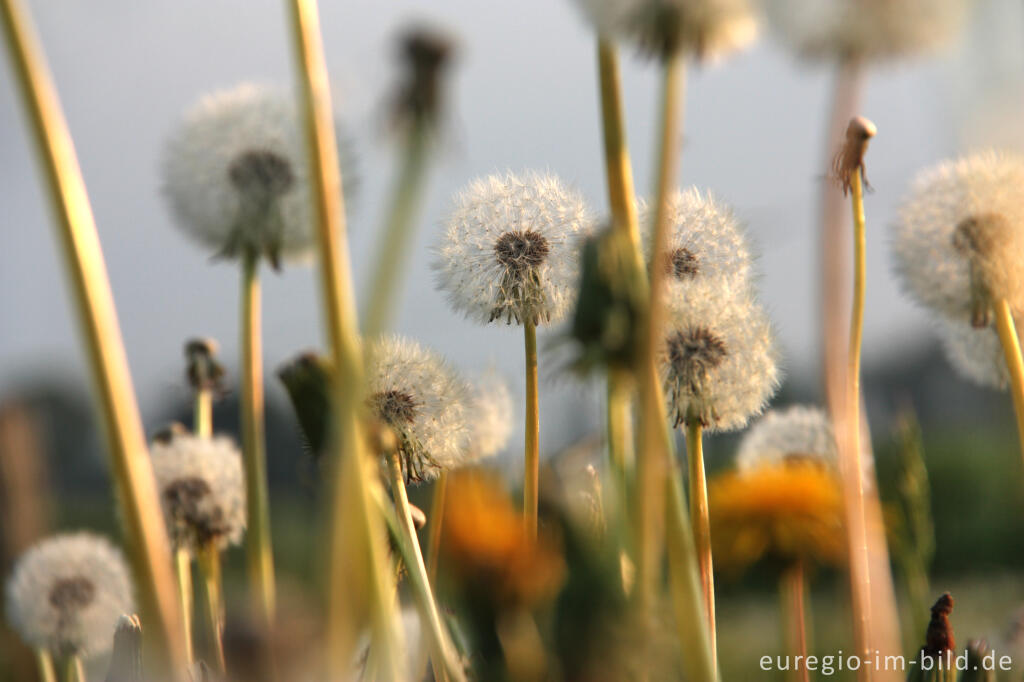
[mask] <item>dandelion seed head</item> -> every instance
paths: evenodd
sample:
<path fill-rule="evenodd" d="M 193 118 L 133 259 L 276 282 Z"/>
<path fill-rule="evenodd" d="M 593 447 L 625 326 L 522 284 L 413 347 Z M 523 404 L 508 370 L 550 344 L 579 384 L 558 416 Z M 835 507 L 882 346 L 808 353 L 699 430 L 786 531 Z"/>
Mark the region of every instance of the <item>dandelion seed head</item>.
<path fill-rule="evenodd" d="M 134 611 L 132 587 L 127 566 L 120 551 L 104 538 L 84 531 L 53 536 L 38 543 L 23 554 L 16 563 L 6 585 L 6 619 L 28 645 L 47 650 L 58 656 L 90 656 L 110 649 L 114 630 L 120 615 Z"/>
<path fill-rule="evenodd" d="M 541 323 L 554 323 L 565 317 L 573 305 L 579 270 L 579 251 L 581 240 L 591 229 L 591 217 L 581 197 L 552 175 L 537 173 L 516 174 L 508 173 L 475 180 L 457 195 L 447 218 L 434 265 L 438 275 L 439 287 L 446 291 L 453 308 L 485 324 L 497 320 L 520 324 L 525 320 Z"/>
<path fill-rule="evenodd" d="M 391 428 L 397 438 L 397 446 L 407 484 L 435 479 L 442 471 L 459 465 L 465 457 L 471 432 L 468 421 L 470 411 L 467 385 L 440 355 L 406 338 L 392 335 L 378 339 L 368 348 L 368 406 L 375 417 Z"/>
<path fill-rule="evenodd" d="M 502 450 L 507 445 L 513 431 L 514 410 L 511 392 L 507 382 L 495 370 L 489 370 L 475 378 L 469 385 L 469 421 L 471 433 L 469 450 L 472 457 L 476 459 L 493 456 Z"/>
<path fill-rule="evenodd" d="M 770 410 L 747 431 L 740 444 L 736 460 L 737 468 L 741 471 L 751 471 L 762 467 L 794 462 L 817 462 L 835 468 L 837 459 L 837 449 L 831 420 L 824 410 L 813 406 L 795 405 L 784 409 Z"/>
<path fill-rule="evenodd" d="M 151 457 L 162 508 L 169 535 L 175 547 L 185 549 L 194 554 L 205 545 L 212 543 L 220 550 L 240 542 L 246 526 L 246 499 L 241 454 L 229 437 L 200 437 L 187 432 L 176 432 L 167 439 L 155 441 L 151 446 Z"/>
<path fill-rule="evenodd" d="M 940 318 L 937 322 L 937 326 L 943 349 L 947 359 L 956 371 L 965 378 L 979 385 L 1004 391 L 1010 383 L 1002 347 L 996 330 L 990 326 L 979 328 L 960 322 Z"/>
<path fill-rule="evenodd" d="M 991 304 L 996 298 L 1005 298 L 1014 311 L 1024 310 L 1024 232 L 1024 207 L 1019 200 L 1020 187 L 1024 186 L 1024 159 L 1015 155 L 996 152 L 985 152 L 936 165 L 923 171 L 914 181 L 892 231 L 891 243 L 895 268 L 904 289 L 917 302 L 947 317 L 984 326 L 988 321 Z"/>

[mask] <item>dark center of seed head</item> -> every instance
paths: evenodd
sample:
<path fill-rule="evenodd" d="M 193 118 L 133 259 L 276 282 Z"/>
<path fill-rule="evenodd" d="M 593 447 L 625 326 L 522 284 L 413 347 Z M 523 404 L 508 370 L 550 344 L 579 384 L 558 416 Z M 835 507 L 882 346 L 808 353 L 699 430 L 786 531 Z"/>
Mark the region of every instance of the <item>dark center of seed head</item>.
<path fill-rule="evenodd" d="M 418 404 L 410 394 L 393 389 L 375 394 L 372 399 L 373 406 L 380 419 L 391 426 L 408 425 L 414 421 L 417 411 Z"/>
<path fill-rule="evenodd" d="M 961 253 L 968 256 L 975 254 L 984 256 L 989 254 L 998 244 L 1006 226 L 1006 219 L 998 213 L 983 213 L 965 218 L 955 228 L 952 240 L 954 248 Z"/>
<path fill-rule="evenodd" d="M 48 596 L 49 602 L 52 606 L 61 611 L 67 611 L 84 608 L 93 601 L 95 594 L 95 584 L 84 576 L 74 576 L 67 578 L 63 578 L 56 581 L 51 588 Z"/>
<path fill-rule="evenodd" d="M 714 368 L 721 364 L 727 354 L 727 349 L 723 341 L 708 329 L 704 327 L 697 327 L 686 331 L 676 333 L 668 339 L 668 347 L 669 359 L 673 367 L 684 371 L 698 367 L 709 369 Z"/>
<path fill-rule="evenodd" d="M 261 197 L 275 197 L 287 191 L 294 183 L 294 175 L 290 162 L 279 154 L 266 150 L 251 150 L 241 154 L 229 165 L 228 173 L 232 184 L 243 194 Z"/>
<path fill-rule="evenodd" d="M 688 249 L 684 247 L 680 247 L 673 251 L 669 256 L 667 266 L 667 272 L 679 280 L 691 279 L 697 275 L 699 271 L 699 267 L 698 258 Z"/>
<path fill-rule="evenodd" d="M 202 504 L 205 498 L 211 494 L 211 488 L 205 480 L 197 477 L 188 477 L 173 481 L 164 489 L 164 496 L 175 516 L 180 519 L 193 524 L 202 520 L 203 514 Z"/>
<path fill-rule="evenodd" d="M 549 241 L 542 235 L 536 232 L 528 230 L 516 230 L 502 233 L 495 246 L 495 253 L 497 261 L 502 265 L 517 273 L 522 273 L 529 269 L 538 267 L 545 261 L 550 251 Z"/>

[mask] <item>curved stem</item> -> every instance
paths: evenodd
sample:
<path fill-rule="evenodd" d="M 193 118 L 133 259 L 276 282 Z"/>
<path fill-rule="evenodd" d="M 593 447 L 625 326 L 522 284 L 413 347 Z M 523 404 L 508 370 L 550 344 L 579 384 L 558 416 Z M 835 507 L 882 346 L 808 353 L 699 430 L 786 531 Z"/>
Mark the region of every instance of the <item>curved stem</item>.
<path fill-rule="evenodd" d="M 241 346 L 242 350 L 241 389 L 241 412 L 242 448 L 244 456 L 247 502 L 246 558 L 253 601 L 253 614 L 264 628 L 271 628 L 275 612 L 275 582 L 271 538 L 265 444 L 265 428 L 261 317 L 261 294 L 258 273 L 258 255 L 250 251 L 243 257 L 242 274 Z"/>
<path fill-rule="evenodd" d="M 713 666 L 717 666 L 716 615 L 713 569 L 710 533 L 710 525 L 707 486 L 702 445 L 702 428 L 698 420 L 692 419 L 687 422 L 686 442 L 689 471 L 689 497 L 690 515 L 704 602 L 704 611 L 707 618 L 709 637 Z"/>
<path fill-rule="evenodd" d="M 792 679 L 802 682 L 809 682 L 809 674 L 807 666 L 807 639 L 805 598 L 806 588 L 803 562 L 798 560 L 783 572 L 779 586 L 787 643 L 787 653 L 790 658 L 792 669 Z"/>
<path fill-rule="evenodd" d="M 225 665 L 222 641 L 224 609 L 222 595 L 221 561 L 219 549 L 211 543 L 199 549 L 198 555 L 200 572 L 202 577 L 204 612 L 213 650 L 217 670 L 222 676 L 225 671 Z"/>
<path fill-rule="evenodd" d="M 1000 299 L 995 305 L 996 325 L 1008 371 L 1010 386 L 1018 429 L 1021 451 L 1024 456 L 1024 363 L 1012 313 L 1006 299 Z"/>
<path fill-rule="evenodd" d="M 538 362 L 536 328 L 532 320 L 524 320 L 526 391 L 524 496 L 524 510 L 528 534 L 532 537 L 536 537 L 538 517 L 539 487 L 539 412 L 538 389 Z"/>

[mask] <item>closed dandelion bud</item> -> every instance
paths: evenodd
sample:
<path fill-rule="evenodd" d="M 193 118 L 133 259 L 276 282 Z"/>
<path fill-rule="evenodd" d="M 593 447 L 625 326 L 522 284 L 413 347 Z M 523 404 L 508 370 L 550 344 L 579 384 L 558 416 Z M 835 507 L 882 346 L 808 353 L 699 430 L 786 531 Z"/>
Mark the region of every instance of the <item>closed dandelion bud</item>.
<path fill-rule="evenodd" d="M 831 421 L 825 411 L 816 407 L 796 405 L 783 410 L 770 410 L 746 432 L 740 444 L 736 460 L 737 468 L 741 471 L 751 471 L 763 466 L 790 463 L 807 463 L 823 465 L 834 469 L 837 461 L 837 448 Z"/>
<path fill-rule="evenodd" d="M 139 616 L 123 614 L 118 620 L 113 637 L 113 648 L 106 678 L 106 682 L 144 682 L 142 663 L 142 630 Z"/>
<path fill-rule="evenodd" d="M 940 164 L 924 171 L 917 177 L 900 211 L 900 218 L 893 230 L 892 246 L 896 269 L 906 290 L 915 300 L 947 317 L 984 327 L 992 320 L 992 303 L 1004 298 L 1014 312 L 1024 310 L 1024 219 L 1024 207 L 1019 200 L 1020 187 L 1024 186 L 1024 159 L 1010 154 L 988 152 Z"/>
<path fill-rule="evenodd" d="M 741 428 L 751 417 L 760 412 L 778 387 L 779 373 L 774 337 L 769 320 L 760 306 L 749 296 L 723 298 L 702 287 L 694 287 L 671 301 L 669 321 L 660 347 L 659 368 L 667 398 L 670 416 L 676 427 L 695 420 L 711 431 L 726 431 Z"/>
<path fill-rule="evenodd" d="M 750 1 L 746 0 L 577 0 L 588 19 L 600 34 L 616 38 L 635 46 L 643 53 L 663 59 L 681 51 L 709 59 L 743 48 L 756 38 L 757 28 Z"/>
<path fill-rule="evenodd" d="M 121 614 L 133 612 L 133 592 L 128 568 L 121 552 L 104 538 L 87 532 L 55 535 L 38 543 L 23 554 L 16 563 L 6 585 L 5 597 L 7 621 L 29 646 L 49 651 L 59 657 L 74 656 L 86 657 L 109 650 L 116 625 Z"/>
<path fill-rule="evenodd" d="M 1009 376 L 1007 371 L 1004 353 L 998 335 L 993 327 L 989 326 L 978 328 L 958 322 L 940 319 L 937 325 L 944 352 L 948 361 L 961 376 L 979 385 L 1006 391 L 1009 384 Z"/>
<path fill-rule="evenodd" d="M 531 321 L 535 324 L 559 322 L 572 307 L 578 280 L 580 239 L 590 228 L 590 217 L 582 198 L 552 175 L 537 173 L 516 174 L 506 173 L 473 181 L 455 197 L 454 204 L 448 215 L 434 265 L 438 273 L 438 281 L 455 309 L 483 323 L 504 320 L 507 324 Z"/>
<path fill-rule="evenodd" d="M 182 433 L 175 435 L 167 441 L 152 443 L 151 457 L 161 503 L 169 535 L 175 548 L 186 549 L 194 555 L 202 548 L 211 544 L 220 549 L 240 542 L 246 526 L 246 496 L 240 452 L 229 438 L 220 436 L 211 438 Z"/>
<path fill-rule="evenodd" d="M 368 386 L 367 404 L 371 415 L 395 434 L 397 449 L 406 483 L 427 481 L 437 477 L 441 471 L 455 467 L 463 461 L 471 432 L 468 423 L 468 387 L 440 355 L 400 336 L 387 336 L 377 340 L 369 347 L 367 364 Z"/>
<path fill-rule="evenodd" d="M 493 456 L 505 448 L 508 443 L 512 432 L 514 417 L 514 410 L 511 392 L 507 382 L 496 372 L 492 370 L 482 374 L 469 384 L 468 417 L 470 434 L 468 455 L 473 459 L 478 459 Z"/>
<path fill-rule="evenodd" d="M 279 368 L 277 374 L 288 394 L 296 414 L 302 434 L 308 447 L 316 457 L 322 455 L 327 443 L 330 414 L 331 370 L 331 363 L 326 357 L 310 352 L 301 355 Z"/>

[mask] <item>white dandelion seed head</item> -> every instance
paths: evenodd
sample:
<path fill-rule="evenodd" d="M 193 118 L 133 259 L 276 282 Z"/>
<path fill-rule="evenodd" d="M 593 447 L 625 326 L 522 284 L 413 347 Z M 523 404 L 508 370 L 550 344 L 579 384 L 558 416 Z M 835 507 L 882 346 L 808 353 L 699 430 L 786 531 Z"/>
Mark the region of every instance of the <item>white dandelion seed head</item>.
<path fill-rule="evenodd" d="M 757 24 L 749 0 L 577 0 L 586 17 L 600 34 L 616 38 L 637 47 L 643 52 L 663 56 L 677 49 L 696 54 L 700 58 L 713 59 L 748 46 L 757 37 Z"/>
<path fill-rule="evenodd" d="M 696 418 L 710 431 L 728 431 L 743 427 L 751 417 L 761 412 L 778 387 L 780 379 L 774 334 L 766 314 L 751 295 L 723 297 L 711 288 L 695 286 L 676 292 L 670 303 L 669 319 L 660 348 L 659 367 L 670 415 L 676 426 Z"/>
<path fill-rule="evenodd" d="M 668 281 L 670 286 L 699 284 L 718 289 L 723 296 L 743 295 L 748 291 L 752 280 L 752 257 L 750 247 L 742 228 L 729 207 L 710 193 L 703 193 L 695 187 L 669 194 L 667 215 L 670 227 L 665 267 L 669 274 Z M 641 202 L 639 211 L 640 223 L 644 228 L 644 239 L 648 263 L 651 259 L 652 241 L 652 224 L 655 208 L 646 202 Z"/>
<path fill-rule="evenodd" d="M 574 303 L 578 281 L 580 240 L 592 230 L 592 218 L 581 196 L 550 174 L 532 172 L 516 174 L 510 172 L 475 180 L 457 194 L 447 217 L 434 264 L 440 288 L 447 292 L 450 303 L 457 310 L 483 323 L 502 320 L 508 323 L 532 320 L 536 323 L 554 323 L 565 317 Z"/>
<path fill-rule="evenodd" d="M 251 84 L 246 84 L 205 96 L 192 108 L 166 142 L 161 167 L 163 190 L 176 223 L 192 238 L 228 258 L 250 252 L 273 259 L 300 260 L 310 257 L 314 244 L 312 201 L 305 146 L 297 110 L 291 98 L 282 92 Z"/>
<path fill-rule="evenodd" d="M 471 432 L 468 423 L 468 386 L 439 354 L 401 336 L 391 335 L 376 340 L 368 349 L 368 405 L 372 415 L 395 432 L 406 482 L 420 482 L 434 479 L 443 471 L 458 466 L 465 457 Z"/>
<path fill-rule="evenodd" d="M 1024 310 L 1024 206 L 1019 197 L 1020 188 L 1024 186 L 1024 157 L 999 152 L 984 152 L 952 161 L 944 162 L 923 171 L 915 179 L 892 230 L 891 244 L 896 271 L 906 292 L 919 303 L 950 318 L 973 321 L 979 305 L 978 278 L 985 282 L 985 298 L 1005 298 L 1014 311 Z M 968 233 L 965 227 L 985 228 Z"/>
<path fill-rule="evenodd" d="M 948 361 L 961 376 L 979 385 L 1004 391 L 1009 386 L 1009 378 L 1002 346 L 996 331 L 992 326 L 977 328 L 961 322 L 944 319 L 938 319 L 937 325 L 944 352 Z"/>
<path fill-rule="evenodd" d="M 37 543 L 18 559 L 7 582 L 5 596 L 7 621 L 29 646 L 46 650 L 58 656 L 89 656 L 104 652 L 111 647 L 114 631 L 120 615 L 134 612 L 133 590 L 128 568 L 121 551 L 104 538 L 85 531 L 52 536 Z"/>
<path fill-rule="evenodd" d="M 513 430 L 514 410 L 511 392 L 507 381 L 494 370 L 490 370 L 470 381 L 469 408 L 470 444 L 469 449 L 470 455 L 475 459 L 493 456 L 503 449 L 508 443 Z"/>
<path fill-rule="evenodd" d="M 223 436 L 203 437 L 184 432 L 173 434 L 166 442 L 156 441 L 151 446 L 151 457 L 162 508 L 169 535 L 175 547 L 186 549 L 193 554 L 207 543 L 213 543 L 220 549 L 239 544 L 246 528 L 246 495 L 241 454 L 231 439 Z"/>
<path fill-rule="evenodd" d="M 767 20 L 779 37 L 801 56 L 813 59 L 825 58 L 883 60 L 930 52 L 941 48 L 950 42 L 964 22 L 968 5 L 967 0 L 767 0 L 764 4 Z"/>
<path fill-rule="evenodd" d="M 737 467 L 742 471 L 754 470 L 767 465 L 775 465 L 790 461 L 816 461 L 835 467 L 837 462 L 837 447 L 831 420 L 825 411 L 815 406 L 794 405 L 785 409 L 769 410 L 746 433 L 740 443 L 736 459 Z"/>

